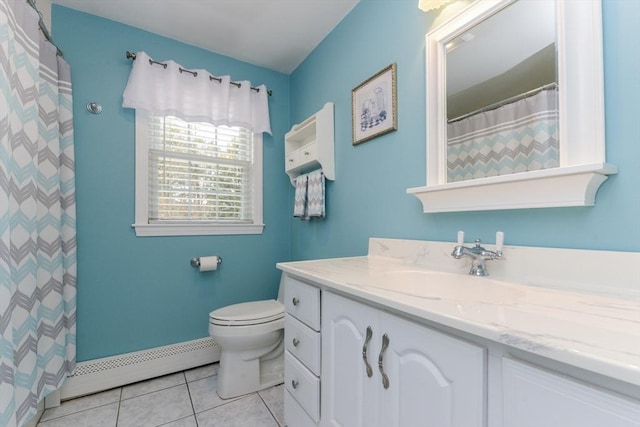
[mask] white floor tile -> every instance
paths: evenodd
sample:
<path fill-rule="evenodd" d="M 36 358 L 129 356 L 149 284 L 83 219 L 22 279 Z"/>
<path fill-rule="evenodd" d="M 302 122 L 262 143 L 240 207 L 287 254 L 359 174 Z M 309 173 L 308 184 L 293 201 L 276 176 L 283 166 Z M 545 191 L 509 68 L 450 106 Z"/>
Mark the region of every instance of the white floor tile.
<path fill-rule="evenodd" d="M 177 420 L 193 414 L 193 410 L 186 385 L 181 385 L 142 395 L 131 399 L 123 400 L 120 405 L 120 410 L 118 420 L 118 427 L 149 427 L 156 426 Z"/>
<path fill-rule="evenodd" d="M 278 427 L 278 425 L 258 395 L 254 393 L 218 407 L 202 412 L 196 414 L 199 427 Z"/>
<path fill-rule="evenodd" d="M 284 427 L 283 386 L 278 386 L 233 399 L 222 400 L 216 393 L 218 364 L 216 363 L 198 368 L 63 402 L 61 406 L 45 410 L 37 427 L 44 427 L 248 427 Z"/>
<path fill-rule="evenodd" d="M 115 427 L 118 414 L 118 403 L 113 403 L 107 405 L 98 407 L 75 413 L 61 417 L 38 423 L 37 427 Z"/>
<path fill-rule="evenodd" d="M 122 398 L 123 400 L 143 395 L 152 392 L 168 388 L 185 383 L 185 375 L 181 372 L 178 373 L 167 375 L 149 380 L 143 381 L 126 386 L 123 387 L 122 392 Z"/>
<path fill-rule="evenodd" d="M 162 426 L 160 427 L 197 427 L 196 419 L 194 415 L 191 415 L 191 416 L 180 419 L 166 424 L 162 424 Z"/>
<path fill-rule="evenodd" d="M 41 422 L 60 417 L 81 411 L 106 405 L 107 404 L 118 402 L 120 399 L 121 389 L 119 388 L 114 389 L 62 402 L 60 406 L 54 408 L 46 409 L 40 421 Z"/>
<path fill-rule="evenodd" d="M 185 371 L 186 382 L 190 382 L 195 381 L 201 379 L 212 376 L 217 375 L 219 367 L 219 362 L 211 364 L 189 370 Z"/>
<path fill-rule="evenodd" d="M 284 386 L 282 383 L 281 385 L 262 390 L 258 392 L 260 396 L 264 402 L 267 406 L 272 415 L 276 418 L 276 420 L 281 427 L 285 426 L 284 415 Z"/>
<path fill-rule="evenodd" d="M 225 400 L 219 397 L 216 391 L 217 385 L 217 376 L 210 377 L 207 377 L 200 380 L 193 381 L 188 383 L 190 395 L 193 403 L 193 407 L 196 413 L 204 411 L 221 405 L 227 402 L 233 401 L 235 399 L 229 399 Z"/>

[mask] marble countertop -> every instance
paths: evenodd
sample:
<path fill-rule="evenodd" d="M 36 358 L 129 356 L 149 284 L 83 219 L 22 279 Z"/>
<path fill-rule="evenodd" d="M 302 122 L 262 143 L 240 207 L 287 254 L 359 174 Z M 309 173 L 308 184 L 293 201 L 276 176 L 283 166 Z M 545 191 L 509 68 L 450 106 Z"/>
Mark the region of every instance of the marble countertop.
<path fill-rule="evenodd" d="M 409 265 L 394 258 L 371 256 L 279 263 L 278 268 L 292 275 L 318 283 L 325 289 L 334 290 L 385 306 L 391 310 L 450 327 L 454 329 L 639 386 L 640 382 L 640 301 L 628 300 L 505 282 L 486 277 L 476 277 L 462 274 L 435 271 L 418 265 Z"/>

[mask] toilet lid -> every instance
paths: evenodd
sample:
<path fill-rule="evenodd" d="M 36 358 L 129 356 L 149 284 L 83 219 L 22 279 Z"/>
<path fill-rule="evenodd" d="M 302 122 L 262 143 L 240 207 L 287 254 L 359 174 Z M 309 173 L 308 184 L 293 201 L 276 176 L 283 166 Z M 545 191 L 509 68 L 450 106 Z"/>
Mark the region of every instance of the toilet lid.
<path fill-rule="evenodd" d="M 284 305 L 275 300 L 265 300 L 263 301 L 257 301 L 242 303 L 231 305 L 212 311 L 209 315 L 211 323 L 220 325 L 235 326 L 247 325 L 264 323 L 280 319 L 284 317 Z"/>

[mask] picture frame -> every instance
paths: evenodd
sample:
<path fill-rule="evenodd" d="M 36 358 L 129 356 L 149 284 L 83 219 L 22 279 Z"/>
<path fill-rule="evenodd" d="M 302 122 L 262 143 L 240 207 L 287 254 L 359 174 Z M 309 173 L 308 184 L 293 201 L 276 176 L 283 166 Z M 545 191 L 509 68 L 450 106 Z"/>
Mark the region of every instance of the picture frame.
<path fill-rule="evenodd" d="M 356 87 L 352 91 L 352 145 L 356 145 L 387 133 L 397 130 L 397 100 L 396 77 L 396 63 L 392 63 Z"/>

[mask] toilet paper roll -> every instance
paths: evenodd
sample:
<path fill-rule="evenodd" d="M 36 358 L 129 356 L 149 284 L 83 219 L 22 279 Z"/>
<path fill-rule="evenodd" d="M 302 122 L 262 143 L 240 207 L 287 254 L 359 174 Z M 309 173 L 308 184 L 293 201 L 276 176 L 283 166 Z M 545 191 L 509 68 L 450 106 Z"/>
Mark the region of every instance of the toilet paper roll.
<path fill-rule="evenodd" d="M 210 256 L 206 257 L 200 257 L 200 265 L 199 270 L 202 271 L 214 271 L 218 268 L 219 262 L 219 257 L 217 256 Z"/>

